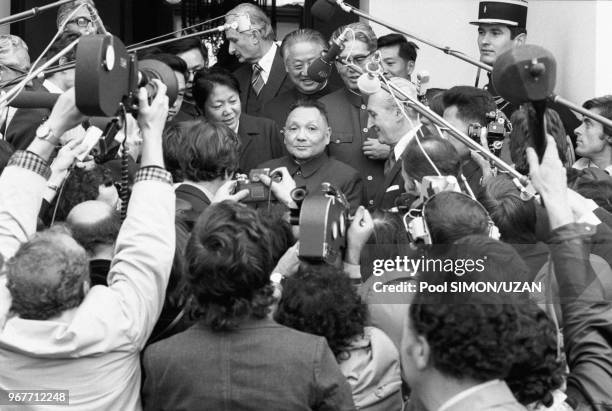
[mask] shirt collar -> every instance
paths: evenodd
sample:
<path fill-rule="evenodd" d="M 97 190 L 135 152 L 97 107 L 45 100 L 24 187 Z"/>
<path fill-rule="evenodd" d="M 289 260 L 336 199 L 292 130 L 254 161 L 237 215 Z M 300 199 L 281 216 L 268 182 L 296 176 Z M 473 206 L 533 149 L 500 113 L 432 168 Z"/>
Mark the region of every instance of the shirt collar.
<path fill-rule="evenodd" d="M 455 404 L 459 402 L 473 394 L 479 391 L 499 383 L 501 381 L 498 379 L 494 379 L 496 380 L 489 381 L 472 387 L 457 394 L 449 399 L 444 403 L 442 405 L 437 411 L 444 411 L 449 409 Z"/>
<path fill-rule="evenodd" d="M 292 174 L 294 174 L 298 169 L 301 170 L 302 176 L 305 178 L 309 178 L 317 171 L 321 168 L 328 158 L 327 154 L 324 151 L 323 153 L 302 163 L 297 163 L 294 159 L 293 161 L 294 165 Z"/>
<path fill-rule="evenodd" d="M 42 85 L 51 93 L 58 94 L 62 94 L 65 92 L 64 91 L 48 79 L 45 79 Z"/>
<path fill-rule="evenodd" d="M 417 133 L 420 129 L 422 125 L 421 123 L 418 123 L 416 127 L 413 128 L 404 135 L 400 139 L 395 145 L 393 149 L 394 151 L 395 160 L 398 161 L 405 150 L 407 146 L 412 139 Z"/>
<path fill-rule="evenodd" d="M 267 82 L 268 77 L 269 77 L 274 60 L 277 48 L 276 43 L 273 43 L 269 50 L 267 51 L 257 63 L 262 69 L 262 75 Z"/>

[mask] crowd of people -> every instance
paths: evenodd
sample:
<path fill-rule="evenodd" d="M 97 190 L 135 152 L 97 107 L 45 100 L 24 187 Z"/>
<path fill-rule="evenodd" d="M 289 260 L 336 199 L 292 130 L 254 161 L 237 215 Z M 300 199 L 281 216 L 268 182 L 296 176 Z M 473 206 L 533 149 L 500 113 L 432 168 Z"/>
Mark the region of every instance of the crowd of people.
<path fill-rule="evenodd" d="M 612 128 L 586 117 L 581 120 L 558 104 L 546 109 L 544 142 L 533 132 L 541 112 L 529 102 L 518 107 L 500 97 L 491 83 L 484 89 L 462 85 L 421 93 L 413 81 L 418 46 L 396 33 L 378 37 L 364 21 L 337 28 L 329 39 L 306 27 L 287 34 L 279 43 L 270 22 L 258 5 L 243 2 L 225 15 L 228 50 L 241 64 L 232 72 L 219 64 L 210 67 L 203 41 L 192 37 L 141 51 L 138 58 L 164 62 L 176 76 L 177 96 L 170 101 L 166 85 L 155 79 L 155 95 L 138 90 L 138 113 L 126 115 L 111 139 L 102 139 L 91 152 L 85 137 L 95 122 L 76 108 L 75 69 L 65 69 L 26 85 L 27 90 L 57 95 L 53 109 L 0 107 L 0 409 L 75 409 L 76 410 L 369 410 L 369 411 L 612 410 Z M 94 35 L 103 29 L 92 0 L 81 0 L 59 6 L 58 33 L 42 56 L 31 63 L 27 45 L 18 36 L 0 35 L 0 86 L 29 72 L 82 37 Z M 527 2 L 523 0 L 481 1 L 475 25 L 482 62 L 492 65 L 501 54 L 526 42 Z M 343 215 L 339 226 L 319 228 L 321 238 L 302 238 L 317 231 L 304 225 L 329 216 L 312 213 L 296 225 L 296 215 L 307 212 L 303 197 L 321 195 L 322 186 L 331 188 L 351 219 Z M 303 258 L 300 242 L 326 241 L 326 228 L 333 238 L 346 237 L 336 262 Z M 382 89 L 367 94 L 360 88 L 360 72 L 375 59 L 381 65 L 384 79 L 408 99 Z M 331 74 L 323 83 L 313 80 L 307 70 L 334 42 L 344 43 Z M 582 107 L 612 121 L 612 95 L 588 99 Z M 527 185 L 485 158 L 489 148 L 530 180 Z M 483 146 L 475 152 L 436 116 Z M 60 66 L 76 59 L 75 49 L 67 51 L 55 65 Z M 27 393 L 68 393 L 51 401 Z M 417 111 L 411 101 L 426 101 L 431 115 Z"/>

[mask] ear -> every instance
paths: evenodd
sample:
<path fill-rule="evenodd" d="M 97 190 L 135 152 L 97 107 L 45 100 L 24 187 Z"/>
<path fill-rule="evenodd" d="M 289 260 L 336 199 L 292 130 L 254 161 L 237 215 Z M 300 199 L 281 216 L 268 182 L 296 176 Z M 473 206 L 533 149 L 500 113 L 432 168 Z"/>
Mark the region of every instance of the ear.
<path fill-rule="evenodd" d="M 608 144 L 612 145 L 612 135 L 604 134 L 603 133 L 604 138 Z"/>
<path fill-rule="evenodd" d="M 521 33 L 514 38 L 514 46 L 522 46 L 526 43 L 526 39 L 527 37 L 526 33 Z"/>
<path fill-rule="evenodd" d="M 430 352 L 430 347 L 425 337 L 421 336 L 417 336 L 416 341 L 411 347 L 411 355 L 418 370 L 422 370 L 426 368 L 429 362 Z"/>
<path fill-rule="evenodd" d="M 259 32 L 260 31 L 256 29 L 251 31 L 251 41 L 253 45 L 255 45 L 259 44 L 261 37 L 261 33 Z"/>
<path fill-rule="evenodd" d="M 415 62 L 411 60 L 409 60 L 407 64 L 408 69 L 407 70 L 407 74 L 410 75 L 413 73 L 415 66 Z"/>
<path fill-rule="evenodd" d="M 332 130 L 331 132 L 331 127 L 328 126 L 326 130 L 325 131 L 326 135 L 325 138 L 326 144 L 327 146 L 330 142 L 331 136 Z"/>
<path fill-rule="evenodd" d="M 85 280 L 82 285 L 83 289 L 83 295 L 87 295 L 91 287 L 90 282 L 89 280 Z"/>

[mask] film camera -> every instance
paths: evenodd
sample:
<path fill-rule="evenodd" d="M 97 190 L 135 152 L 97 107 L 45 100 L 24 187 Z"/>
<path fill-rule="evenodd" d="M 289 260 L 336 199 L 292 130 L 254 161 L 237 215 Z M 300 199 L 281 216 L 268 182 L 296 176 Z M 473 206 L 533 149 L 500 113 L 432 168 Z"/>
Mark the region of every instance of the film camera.
<path fill-rule="evenodd" d="M 480 144 L 483 133 L 485 135 L 489 149 L 494 155 L 499 156 L 501 152 L 505 138 L 512 130 L 511 124 L 504 114 L 500 110 L 497 110 L 486 113 L 487 122 L 486 127 L 484 127 L 478 123 L 473 123 L 468 126 L 468 136 L 478 143 Z"/>
<path fill-rule="evenodd" d="M 303 187 L 295 188 L 290 195 L 299 208 L 291 210 L 290 221 L 292 225 L 299 225 L 300 233 L 299 257 L 305 261 L 324 262 L 331 264 L 336 263 L 346 246 L 347 232 L 350 221 L 349 217 L 350 207 L 343 193 L 329 183 L 322 183 L 320 191 L 310 193 Z"/>
<path fill-rule="evenodd" d="M 242 190 L 249 190 L 249 196 L 242 200 L 242 202 L 251 203 L 273 201 L 276 199 L 270 190 L 260 179 L 260 175 L 270 176 L 273 182 L 279 182 L 283 175 L 279 172 L 270 174 L 270 168 L 264 168 L 262 169 L 252 169 L 249 173 L 248 177 L 242 173 L 237 176 L 237 182 L 235 192 L 238 192 Z"/>
<path fill-rule="evenodd" d="M 156 78 L 166 85 L 170 107 L 174 102 L 178 94 L 178 82 L 172 69 L 163 63 L 156 60 L 146 60 L 138 61 L 135 54 L 129 54 L 125 46 L 117 37 L 109 35 L 88 35 L 80 38 L 76 55 L 75 85 L 76 103 L 78 109 L 85 115 L 94 116 L 112 117 L 121 112 L 123 107 L 127 112 L 138 113 L 138 91 L 141 86 L 146 88 L 150 99 L 154 98 L 157 92 L 157 86 L 151 81 Z"/>

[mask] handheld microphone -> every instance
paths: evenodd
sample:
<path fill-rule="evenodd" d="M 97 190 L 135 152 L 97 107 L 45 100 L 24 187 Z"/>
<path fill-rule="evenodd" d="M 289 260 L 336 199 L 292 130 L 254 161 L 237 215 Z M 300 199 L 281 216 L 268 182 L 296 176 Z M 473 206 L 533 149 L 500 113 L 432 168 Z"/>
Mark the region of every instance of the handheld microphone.
<path fill-rule="evenodd" d="M 380 54 L 377 52 L 372 60 L 368 62 L 362 75 L 358 79 L 357 83 L 359 89 L 362 94 L 369 95 L 375 94 L 377 92 L 381 89 L 381 85 L 379 77 L 383 72 L 382 68 L 380 64 Z"/>
<path fill-rule="evenodd" d="M 422 104 L 428 105 L 427 96 L 427 85 L 430 80 L 430 75 L 428 71 L 424 70 L 417 73 L 417 97 Z"/>
<path fill-rule="evenodd" d="M 332 44 L 330 48 L 327 52 L 322 52 L 320 57 L 313 62 L 308 68 L 307 73 L 311 80 L 320 83 L 326 81 L 332 70 L 332 64 L 344 48 L 345 35 L 348 29 L 345 29 L 341 35 L 336 40 L 332 40 Z"/>

